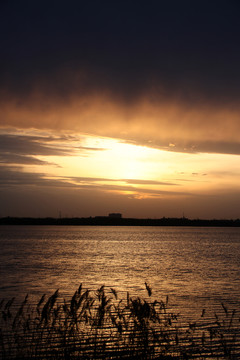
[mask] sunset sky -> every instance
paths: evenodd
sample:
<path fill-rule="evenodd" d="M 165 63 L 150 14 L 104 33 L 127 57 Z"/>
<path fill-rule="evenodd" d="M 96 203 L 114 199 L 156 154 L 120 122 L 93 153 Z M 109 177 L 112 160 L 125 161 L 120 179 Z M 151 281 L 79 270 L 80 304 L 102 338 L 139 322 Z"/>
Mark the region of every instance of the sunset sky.
<path fill-rule="evenodd" d="M 54 216 L 90 216 L 107 215 L 111 212 L 120 212 L 125 217 L 154 218 L 171 217 L 208 218 L 240 218 L 240 1 L 160 1 L 107 1 L 3 0 L 0 6 L 0 216 Z"/>

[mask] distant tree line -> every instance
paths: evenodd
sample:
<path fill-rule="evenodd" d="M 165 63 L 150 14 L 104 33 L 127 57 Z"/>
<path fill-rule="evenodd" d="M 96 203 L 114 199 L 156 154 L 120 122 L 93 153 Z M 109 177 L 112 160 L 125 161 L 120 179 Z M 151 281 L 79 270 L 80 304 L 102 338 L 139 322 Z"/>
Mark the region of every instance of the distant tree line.
<path fill-rule="evenodd" d="M 193 226 L 230 227 L 240 227 L 240 219 L 212 219 L 208 220 L 204 219 L 189 219 L 184 217 L 180 218 L 169 218 L 151 219 L 146 218 L 142 219 L 134 218 L 116 218 L 101 216 L 97 217 L 93 217 L 81 218 L 76 217 L 72 218 L 54 218 L 50 217 L 42 218 L 20 217 L 4 217 L 0 218 L 0 225 L 67 225 L 71 225 L 75 226 L 79 225 L 98 226 Z"/>

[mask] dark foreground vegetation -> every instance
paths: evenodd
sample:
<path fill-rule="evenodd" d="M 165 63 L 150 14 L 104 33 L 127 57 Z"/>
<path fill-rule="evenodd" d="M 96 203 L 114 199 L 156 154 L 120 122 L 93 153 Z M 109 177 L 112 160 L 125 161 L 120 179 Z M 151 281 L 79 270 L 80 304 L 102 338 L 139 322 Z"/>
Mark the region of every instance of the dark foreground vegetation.
<path fill-rule="evenodd" d="M 99 217 L 77 218 L 50 218 L 52 217 L 44 218 L 14 217 L 6 217 L 0 218 L 0 225 L 72 225 L 76 226 L 80 225 L 105 226 L 201 226 L 224 227 L 240 227 L 240 219 L 231 220 L 229 219 L 222 220 L 216 219 L 209 220 L 199 219 L 189 219 L 184 217 L 180 218 L 172 218 L 148 219 L 126 218 L 115 218 L 104 216 L 97 216 Z"/>
<path fill-rule="evenodd" d="M 168 307 L 168 299 L 164 301 L 152 300 L 150 287 L 146 284 L 147 298 L 131 297 L 127 293 L 125 299 L 119 299 L 117 292 L 113 289 L 106 290 L 103 286 L 96 291 L 83 290 L 81 285 L 70 300 L 62 300 L 57 291 L 48 298 L 42 297 L 38 303 L 34 305 L 29 302 L 27 296 L 21 304 L 17 306 L 14 299 L 7 301 L 1 300 L 0 331 L 0 355 L 2 359 L 160 359 L 164 360 L 179 359 L 240 359 L 240 352 L 239 313 L 234 310 L 230 311 L 222 304 L 222 316 L 215 315 L 215 320 L 210 322 L 204 315 L 205 310 L 197 322 L 186 324 L 181 324 L 181 319 L 177 314 L 173 314 Z"/>

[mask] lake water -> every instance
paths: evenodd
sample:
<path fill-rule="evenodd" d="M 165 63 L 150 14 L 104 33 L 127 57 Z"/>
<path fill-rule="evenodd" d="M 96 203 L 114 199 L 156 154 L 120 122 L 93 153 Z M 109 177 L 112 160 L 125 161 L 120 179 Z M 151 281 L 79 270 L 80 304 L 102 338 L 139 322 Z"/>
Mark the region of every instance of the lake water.
<path fill-rule="evenodd" d="M 203 228 L 181 227 L 91 227 L 85 226 L 73 227 L 63 226 L 59 227 L 51 226 L 0 226 L 0 272 L 1 276 L 0 293 L 0 298 L 23 298 L 27 293 L 33 297 L 39 299 L 43 293 L 52 294 L 56 289 L 60 289 L 60 293 L 65 297 L 72 295 L 81 282 L 85 288 L 95 290 L 103 284 L 107 287 L 113 287 L 119 291 L 129 291 L 131 295 L 146 296 L 145 281 L 151 285 L 154 298 L 164 299 L 167 294 L 171 303 L 177 310 L 186 315 L 191 316 L 197 312 L 201 313 L 202 308 L 215 309 L 223 301 L 227 306 L 240 309 L 240 228 Z"/>

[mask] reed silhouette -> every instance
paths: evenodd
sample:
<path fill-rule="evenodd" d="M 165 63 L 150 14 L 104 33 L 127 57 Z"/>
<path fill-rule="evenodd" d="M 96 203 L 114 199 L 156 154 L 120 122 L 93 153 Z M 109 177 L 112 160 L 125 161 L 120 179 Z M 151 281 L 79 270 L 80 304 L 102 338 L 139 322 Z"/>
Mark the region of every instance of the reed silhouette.
<path fill-rule="evenodd" d="M 36 305 L 31 304 L 27 296 L 18 307 L 14 298 L 8 301 L 2 300 L 0 304 L 0 353 L 1 359 L 158 359 L 203 359 L 207 358 L 230 359 L 239 358 L 240 348 L 239 314 L 234 310 L 230 311 L 222 304 L 223 313 L 220 317 L 215 313 L 215 321 L 210 324 L 208 320 L 204 321 L 205 310 L 203 309 L 200 321 L 183 325 L 179 315 L 172 312 L 168 305 L 168 296 L 165 301 L 152 299 L 152 288 L 145 282 L 147 293 L 146 298 L 132 297 L 127 292 L 125 298 L 118 299 L 118 292 L 113 288 L 107 289 L 103 286 L 96 291 L 84 290 L 81 284 L 70 300 L 62 299 L 57 291 L 47 299 L 44 294 Z"/>

